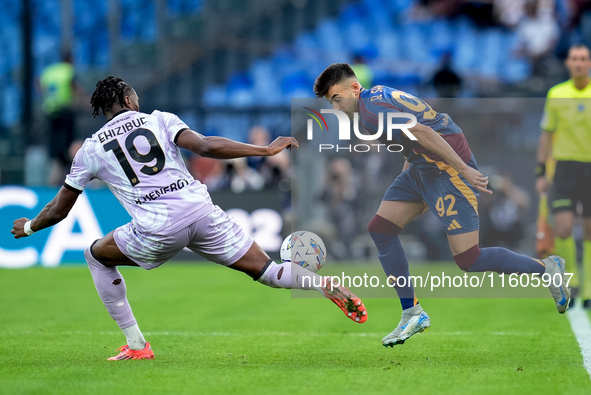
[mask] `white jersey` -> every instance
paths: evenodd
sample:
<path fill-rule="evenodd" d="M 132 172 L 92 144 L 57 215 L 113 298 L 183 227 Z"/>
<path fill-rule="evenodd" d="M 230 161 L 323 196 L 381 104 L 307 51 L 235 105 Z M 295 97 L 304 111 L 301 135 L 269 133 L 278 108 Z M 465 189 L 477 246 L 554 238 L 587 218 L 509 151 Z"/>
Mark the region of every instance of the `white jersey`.
<path fill-rule="evenodd" d="M 132 225 L 140 232 L 153 235 L 170 233 L 183 228 L 210 213 L 214 209 L 206 186 L 193 178 L 187 169 L 176 141 L 180 133 L 189 127 L 175 115 L 170 113 L 155 111 L 151 114 L 132 111 L 125 111 L 118 114 L 108 122 L 97 132 L 87 139 L 74 158 L 70 173 L 66 178 L 64 186 L 80 194 L 90 180 L 97 178 L 104 181 L 132 218 Z"/>

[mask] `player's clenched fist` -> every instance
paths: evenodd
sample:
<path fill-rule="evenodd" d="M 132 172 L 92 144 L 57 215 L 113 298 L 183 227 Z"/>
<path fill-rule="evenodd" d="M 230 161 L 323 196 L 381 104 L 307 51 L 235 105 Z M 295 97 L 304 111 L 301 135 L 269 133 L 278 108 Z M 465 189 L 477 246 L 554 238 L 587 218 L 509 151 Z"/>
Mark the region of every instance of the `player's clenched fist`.
<path fill-rule="evenodd" d="M 24 230 L 24 227 L 25 223 L 29 220 L 26 218 L 22 218 L 15 220 L 13 223 L 13 227 L 11 231 L 11 232 L 14 236 L 16 238 L 26 237 L 27 235 Z"/>

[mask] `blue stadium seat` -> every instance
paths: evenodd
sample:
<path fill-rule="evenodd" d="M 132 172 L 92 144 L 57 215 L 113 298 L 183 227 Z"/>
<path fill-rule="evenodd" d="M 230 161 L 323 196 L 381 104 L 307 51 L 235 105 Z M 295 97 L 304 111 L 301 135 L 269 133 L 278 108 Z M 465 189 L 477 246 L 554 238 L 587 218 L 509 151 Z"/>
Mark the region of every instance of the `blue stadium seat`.
<path fill-rule="evenodd" d="M 252 82 L 246 86 L 239 99 L 226 96 L 226 102 L 233 100 L 242 103 L 251 95 L 259 105 L 276 105 L 278 99 L 288 105 L 290 97 L 312 97 L 311 87 L 315 78 L 329 63 L 352 61 L 354 54 L 363 54 L 374 69 L 375 79 L 381 83 L 406 88 L 415 86 L 430 77 L 430 73 L 438 64 L 444 51 L 453 53 L 453 67 L 462 74 L 471 74 L 514 81 L 524 78 L 529 72 L 527 64 L 510 56 L 512 50 L 508 47 L 515 38 L 515 33 L 494 28 L 484 31 L 477 29 L 467 17 L 460 17 L 452 20 L 444 19 L 435 19 L 427 21 L 406 21 L 406 14 L 414 4 L 414 0 L 362 0 L 356 3 L 345 6 L 338 16 L 321 21 L 314 30 L 299 34 L 291 45 L 280 47 L 269 59 L 255 61 L 248 72 Z M 237 82 L 231 78 L 227 86 L 231 86 Z M 211 101 L 212 92 L 208 92 L 207 100 Z M 221 101 L 221 96 L 212 95 Z"/>
<path fill-rule="evenodd" d="M 430 28 L 428 23 L 416 22 L 401 25 L 401 35 L 403 42 L 401 47 L 403 50 L 402 56 L 406 59 L 418 62 L 426 62 L 429 60 L 430 44 Z"/>
<path fill-rule="evenodd" d="M 166 5 L 168 15 L 172 16 L 189 15 L 195 15 L 200 13 L 203 7 L 203 0 L 167 0 Z"/>
<path fill-rule="evenodd" d="M 260 59 L 254 62 L 251 67 L 249 73 L 252 79 L 254 87 L 264 87 L 268 85 L 270 80 L 269 76 L 273 74 L 273 68 L 271 62 L 267 60 Z"/>
<path fill-rule="evenodd" d="M 441 54 L 444 52 L 453 52 L 454 44 L 454 33 L 453 28 L 449 20 L 443 19 L 438 19 L 430 22 L 431 27 L 429 37 L 431 48 L 431 54 L 435 55 L 433 61 L 438 62 Z"/>
<path fill-rule="evenodd" d="M 227 90 L 225 85 L 209 85 L 205 90 L 203 96 L 203 100 L 206 106 L 222 106 L 226 104 L 227 96 Z"/>
<path fill-rule="evenodd" d="M 109 40 L 107 26 L 107 2 L 95 2 L 91 0 L 73 0 L 75 18 L 74 19 L 74 55 L 77 68 L 82 71 L 89 68 L 107 67 L 110 63 L 110 57 L 108 44 Z"/>
<path fill-rule="evenodd" d="M 246 72 L 235 72 L 230 78 L 228 84 L 228 92 L 230 93 L 235 90 L 250 89 L 253 85 L 253 81 L 250 74 Z"/>
<path fill-rule="evenodd" d="M 415 1 L 413 0 L 389 0 L 390 4 L 391 4 L 392 10 L 398 13 L 402 13 L 408 11 L 413 5 Z"/>
<path fill-rule="evenodd" d="M 155 41 L 157 35 L 156 28 L 157 24 L 156 19 L 154 2 L 150 1 L 139 2 L 135 0 L 120 0 L 121 12 L 122 17 L 120 34 L 121 38 L 128 41 L 145 42 L 151 42 Z"/>
<path fill-rule="evenodd" d="M 399 34 L 395 29 L 391 31 L 380 35 L 374 40 L 377 50 L 377 56 L 382 58 L 391 59 L 400 59 L 402 56 L 402 48 L 401 50 L 402 41 Z"/>
<path fill-rule="evenodd" d="M 309 78 L 307 74 L 303 69 L 299 71 L 287 74 L 281 81 L 281 92 L 288 96 L 295 91 L 300 91 L 304 90 L 310 92 L 314 81 Z M 310 94 L 307 94 L 303 97 L 310 97 Z"/>
<path fill-rule="evenodd" d="M 21 115 L 22 107 L 19 105 L 14 104 L 22 102 L 22 91 L 19 85 L 18 85 L 12 81 L 4 84 L 2 91 L 3 98 L 2 101 L 4 103 L 12 103 L 12 105 L 8 105 L 2 106 L 3 113 L 2 114 L 2 121 L 7 125 L 11 125 L 19 121 Z"/>
<path fill-rule="evenodd" d="M 355 52 L 359 52 L 366 48 L 370 45 L 371 41 L 370 34 L 367 29 L 366 25 L 356 21 L 349 24 L 343 29 L 343 36 L 349 47 L 350 51 Z"/>
<path fill-rule="evenodd" d="M 509 33 L 505 33 L 502 37 L 502 46 L 505 52 L 499 69 L 500 77 L 504 82 L 513 83 L 523 81 L 531 75 L 531 66 L 527 60 L 523 58 L 518 58 L 514 53 L 517 47 L 518 41 L 518 36 L 513 32 Z"/>
<path fill-rule="evenodd" d="M 380 32 L 380 34 L 386 33 L 394 29 L 394 26 L 392 22 L 392 16 L 386 6 L 387 0 L 380 0 L 375 7 L 371 7 L 368 11 L 368 16 L 366 22 L 371 32 Z M 373 0 L 367 0 L 370 1 L 375 1 Z"/>
<path fill-rule="evenodd" d="M 341 26 L 348 24 L 359 22 L 363 22 L 368 15 L 367 7 L 362 4 L 352 4 L 345 7 L 341 12 L 338 17 L 338 21 Z"/>
<path fill-rule="evenodd" d="M 311 49 L 315 50 L 320 48 L 317 38 L 313 33 L 305 32 L 296 37 L 294 44 L 294 50 L 299 51 L 301 50 L 304 51 Z"/>
<path fill-rule="evenodd" d="M 321 46 L 325 51 L 340 52 L 347 52 L 348 49 L 343 42 L 339 28 L 337 23 L 332 19 L 328 19 L 322 22 L 321 22 L 316 32 L 316 36 Z"/>
<path fill-rule="evenodd" d="M 501 33 L 499 29 L 486 29 L 479 36 L 479 42 L 478 47 L 482 56 L 478 56 L 477 70 L 480 75 L 491 78 L 499 76 L 499 67 L 504 55 L 501 45 L 503 44 Z"/>
<path fill-rule="evenodd" d="M 3 56 L 7 56 L 9 59 L 8 65 L 11 68 L 17 67 L 21 62 L 21 56 L 20 33 L 17 24 L 10 24 L 6 25 L 2 29 L 2 33 L 5 38 L 5 42 L 6 46 L 3 47 Z"/>
<path fill-rule="evenodd" d="M 228 104 L 231 106 L 240 108 L 241 107 L 250 107 L 255 105 L 256 101 L 253 90 L 249 88 L 239 88 L 241 89 L 236 89 L 229 92 L 228 99 Z"/>
<path fill-rule="evenodd" d="M 519 59 L 511 56 L 507 58 L 505 63 L 502 69 L 502 73 L 501 77 L 505 82 L 514 83 L 523 81 L 527 79 L 531 74 L 531 65 L 524 59 Z"/>
<path fill-rule="evenodd" d="M 461 18 L 455 31 L 455 46 L 453 62 L 453 67 L 462 73 L 468 73 L 473 71 L 476 67 L 478 48 L 478 42 L 477 40 L 478 32 L 471 23 L 470 21 Z"/>
<path fill-rule="evenodd" d="M 247 135 L 249 126 L 247 118 L 238 116 L 230 117 L 223 115 L 218 116 L 213 116 L 205 117 L 204 132 L 207 135 L 215 135 L 222 136 L 240 141 L 247 141 Z"/>

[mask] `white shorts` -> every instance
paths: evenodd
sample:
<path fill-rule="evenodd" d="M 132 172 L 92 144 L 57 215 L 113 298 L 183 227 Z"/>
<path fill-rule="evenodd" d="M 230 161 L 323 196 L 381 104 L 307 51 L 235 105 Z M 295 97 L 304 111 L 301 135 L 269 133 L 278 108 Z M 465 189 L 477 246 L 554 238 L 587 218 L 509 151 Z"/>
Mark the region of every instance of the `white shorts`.
<path fill-rule="evenodd" d="M 244 256 L 253 244 L 253 239 L 220 208 L 216 205 L 212 212 L 185 228 L 169 235 L 152 235 L 142 234 L 129 223 L 116 229 L 114 233 L 114 240 L 123 254 L 143 268 L 149 270 L 159 266 L 172 258 L 185 247 L 213 262 L 228 266 L 234 263 Z"/>

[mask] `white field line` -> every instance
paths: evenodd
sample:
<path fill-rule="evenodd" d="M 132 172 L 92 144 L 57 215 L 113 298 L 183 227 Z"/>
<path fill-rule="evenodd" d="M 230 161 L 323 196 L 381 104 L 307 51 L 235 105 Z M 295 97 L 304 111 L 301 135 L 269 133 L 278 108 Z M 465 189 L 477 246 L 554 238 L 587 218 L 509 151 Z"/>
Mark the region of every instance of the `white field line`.
<path fill-rule="evenodd" d="M 583 365 L 591 379 L 591 323 L 587 311 L 579 304 L 578 304 L 566 312 L 572 329 L 579 344 L 583 358 Z"/>
<path fill-rule="evenodd" d="M 146 336 L 168 336 L 191 337 L 230 337 L 253 336 L 301 337 L 303 335 L 307 337 L 332 337 L 339 336 L 362 337 L 375 337 L 379 339 L 385 335 L 385 333 L 359 332 L 342 333 L 328 332 L 317 333 L 277 332 L 215 332 L 187 331 L 147 331 L 142 333 Z M 35 335 L 37 336 L 46 334 L 52 336 L 76 336 L 81 335 L 86 336 L 109 335 L 122 336 L 122 331 L 71 331 L 49 332 L 24 331 L 20 332 L 14 331 L 0 331 L 0 336 L 28 336 Z M 463 331 L 447 332 L 429 331 L 428 336 L 480 336 L 484 335 L 497 336 L 533 337 L 541 335 L 541 332 L 493 331 L 495 332 L 483 332 Z"/>

